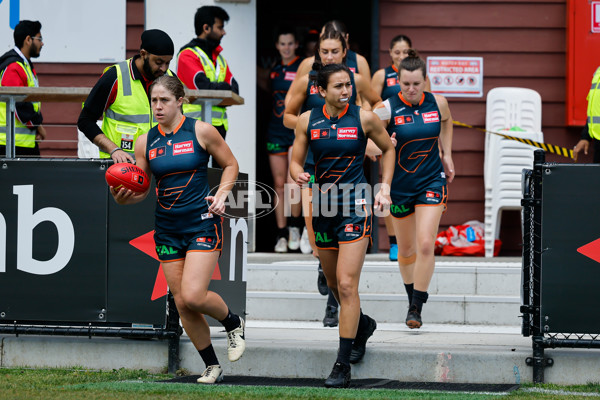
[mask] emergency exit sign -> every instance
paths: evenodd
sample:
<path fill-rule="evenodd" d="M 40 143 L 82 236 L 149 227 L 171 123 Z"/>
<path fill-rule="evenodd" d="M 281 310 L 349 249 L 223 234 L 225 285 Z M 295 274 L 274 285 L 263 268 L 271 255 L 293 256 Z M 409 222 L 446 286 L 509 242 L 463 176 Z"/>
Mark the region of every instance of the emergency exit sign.
<path fill-rule="evenodd" d="M 600 33 L 600 1 L 594 1 L 590 3 L 592 8 L 591 17 L 591 31 L 594 33 Z"/>

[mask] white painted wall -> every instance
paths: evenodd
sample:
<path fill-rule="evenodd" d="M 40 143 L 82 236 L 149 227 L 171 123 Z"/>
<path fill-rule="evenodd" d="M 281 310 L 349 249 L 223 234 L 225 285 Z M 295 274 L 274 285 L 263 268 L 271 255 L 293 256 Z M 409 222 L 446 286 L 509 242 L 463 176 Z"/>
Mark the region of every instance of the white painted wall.
<path fill-rule="evenodd" d="M 121 61 L 125 58 L 126 26 L 126 0 L 102 0 L 101 4 L 91 1 L 69 0 L 0 0 L 0 55 L 14 47 L 13 33 L 15 24 L 20 20 L 38 20 L 42 25 L 42 36 L 44 40 L 44 46 L 40 56 L 33 62 L 55 62 L 60 63 L 79 62 L 92 63 L 96 62 L 109 63 Z"/>
<path fill-rule="evenodd" d="M 225 26 L 226 34 L 221 43 L 223 50 L 222 54 L 226 59 L 234 76 L 240 85 L 240 96 L 244 98 L 245 104 L 241 106 L 233 106 L 228 109 L 229 123 L 229 129 L 226 140 L 240 164 L 240 171 L 249 174 L 248 180 L 255 180 L 256 176 L 255 168 L 256 162 L 256 13 L 256 0 L 252 0 L 248 3 L 239 3 L 217 2 L 209 0 L 179 0 L 175 1 L 153 0 L 146 0 L 146 29 L 161 29 L 168 33 L 175 43 L 176 51 L 195 37 L 194 24 L 194 15 L 197 9 L 204 5 L 217 5 L 226 10 L 230 17 Z M 170 68 L 176 71 L 176 64 L 171 64 Z"/>

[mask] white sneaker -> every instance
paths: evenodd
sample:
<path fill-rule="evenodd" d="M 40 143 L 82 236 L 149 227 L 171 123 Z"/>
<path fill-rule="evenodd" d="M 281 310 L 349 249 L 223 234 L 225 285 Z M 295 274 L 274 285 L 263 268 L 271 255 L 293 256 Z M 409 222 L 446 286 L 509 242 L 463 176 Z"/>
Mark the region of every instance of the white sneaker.
<path fill-rule="evenodd" d="M 219 383 L 223 381 L 223 368 L 219 365 L 212 365 L 207 367 L 197 380 L 198 383 L 209 384 Z"/>
<path fill-rule="evenodd" d="M 312 253 L 312 249 L 310 243 L 308 235 L 308 232 L 306 227 L 304 227 L 302 235 L 300 241 L 300 249 L 303 254 L 308 254 Z"/>
<path fill-rule="evenodd" d="M 282 237 L 280 238 L 279 238 L 274 248 L 274 251 L 277 253 L 286 253 L 288 248 L 288 242 L 286 238 Z"/>
<path fill-rule="evenodd" d="M 299 228 L 295 227 L 290 227 L 289 229 L 289 233 L 288 248 L 291 250 L 296 250 L 300 248 L 300 233 Z"/>
<path fill-rule="evenodd" d="M 228 343 L 228 357 L 231 362 L 235 362 L 241 358 L 244 352 L 246 344 L 245 343 L 245 324 L 244 319 L 240 317 L 240 326 L 237 328 L 227 333 Z"/>

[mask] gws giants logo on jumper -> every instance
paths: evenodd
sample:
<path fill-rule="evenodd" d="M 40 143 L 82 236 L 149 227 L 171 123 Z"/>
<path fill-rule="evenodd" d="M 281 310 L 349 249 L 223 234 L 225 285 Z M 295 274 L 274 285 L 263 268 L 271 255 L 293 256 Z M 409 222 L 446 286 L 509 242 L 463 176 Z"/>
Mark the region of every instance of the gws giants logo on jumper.
<path fill-rule="evenodd" d="M 439 114 L 437 111 L 433 111 L 431 112 L 423 113 L 422 115 L 424 124 L 425 123 L 430 123 L 439 122 Z"/>
<path fill-rule="evenodd" d="M 149 160 L 151 160 L 157 157 L 160 157 L 165 155 L 166 151 L 165 145 L 161 147 L 155 149 L 151 149 L 149 152 Z"/>
<path fill-rule="evenodd" d="M 330 133 L 329 129 L 311 129 L 311 138 L 312 140 L 323 139 L 327 139 L 330 137 Z"/>
<path fill-rule="evenodd" d="M 393 78 L 386 78 L 387 86 L 394 86 L 398 84 L 398 81 L 396 77 L 391 77 Z"/>
<path fill-rule="evenodd" d="M 318 94 L 319 92 L 318 87 L 317 87 L 313 85 L 310 88 L 310 93 L 311 95 Z"/>
<path fill-rule="evenodd" d="M 348 140 L 357 139 L 358 137 L 358 129 L 355 127 L 346 127 L 344 128 L 338 128 L 337 131 L 337 140 Z"/>
<path fill-rule="evenodd" d="M 394 121 L 395 125 L 399 125 L 410 124 L 414 123 L 414 120 L 412 116 L 410 115 L 403 115 L 401 116 L 396 116 L 394 119 Z"/>
<path fill-rule="evenodd" d="M 178 143 L 174 143 L 173 146 L 173 156 L 178 155 L 190 153 L 194 153 L 193 141 L 189 141 Z"/>

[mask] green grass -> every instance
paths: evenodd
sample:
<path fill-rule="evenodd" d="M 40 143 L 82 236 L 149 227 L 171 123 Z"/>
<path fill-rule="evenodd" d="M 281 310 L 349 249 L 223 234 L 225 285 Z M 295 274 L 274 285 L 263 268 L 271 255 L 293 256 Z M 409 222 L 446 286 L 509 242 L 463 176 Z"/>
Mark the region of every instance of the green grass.
<path fill-rule="evenodd" d="M 549 390 L 558 390 L 582 393 L 563 395 L 552 393 L 540 393 L 527 391 L 534 385 L 524 385 L 522 390 L 515 391 L 507 395 L 426 391 L 384 390 L 369 389 L 365 390 L 336 390 L 321 388 L 301 388 L 250 386 L 229 386 L 225 384 L 209 386 L 193 384 L 162 384 L 155 381 L 172 378 L 163 374 L 152 374 L 142 370 L 131 370 L 95 371 L 80 369 L 37 369 L 11 368 L 0 370 L 0 399 L 15 400 L 28 399 L 61 400 L 84 399 L 117 399 L 121 400 L 140 399 L 171 399 L 175 400 L 200 399 L 365 399 L 431 399 L 442 400 L 525 399 L 591 399 L 582 395 L 585 393 L 600 393 L 600 385 L 594 384 L 565 387 L 554 385 L 538 385 L 534 388 Z"/>

